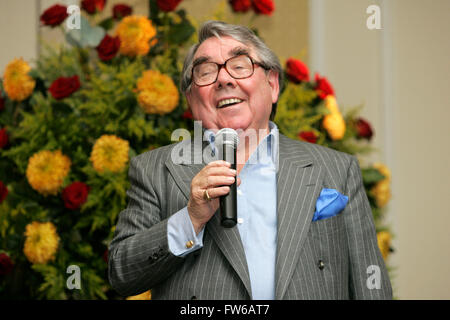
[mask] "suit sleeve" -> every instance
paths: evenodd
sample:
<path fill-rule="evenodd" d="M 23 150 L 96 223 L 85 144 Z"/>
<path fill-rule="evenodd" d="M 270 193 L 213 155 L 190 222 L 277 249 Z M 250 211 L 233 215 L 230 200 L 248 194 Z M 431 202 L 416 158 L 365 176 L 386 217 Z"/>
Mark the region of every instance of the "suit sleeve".
<path fill-rule="evenodd" d="M 168 246 L 167 227 L 168 219 L 161 220 L 161 208 L 158 197 L 152 184 L 152 177 L 145 171 L 145 167 L 152 167 L 152 174 L 156 180 L 158 173 L 156 166 L 144 165 L 139 160 L 139 156 L 130 160 L 129 177 L 131 185 L 127 192 L 128 200 L 127 208 L 120 213 L 114 236 L 109 248 L 108 271 L 109 280 L 113 288 L 120 294 L 124 296 L 136 295 L 150 289 L 164 280 L 181 266 L 185 259 L 176 256 L 171 253 Z M 159 179 L 163 179 L 163 174 L 159 173 Z M 150 161 L 148 158 L 143 161 Z"/>
<path fill-rule="evenodd" d="M 386 267 L 378 246 L 374 222 L 370 205 L 365 190 L 362 179 L 361 171 L 356 158 L 352 156 L 347 175 L 346 192 L 345 194 L 349 196 L 349 202 L 345 209 L 345 213 L 347 237 L 349 248 L 349 258 L 350 286 L 349 291 L 351 299 L 392 299 L 392 290 L 391 285 Z"/>

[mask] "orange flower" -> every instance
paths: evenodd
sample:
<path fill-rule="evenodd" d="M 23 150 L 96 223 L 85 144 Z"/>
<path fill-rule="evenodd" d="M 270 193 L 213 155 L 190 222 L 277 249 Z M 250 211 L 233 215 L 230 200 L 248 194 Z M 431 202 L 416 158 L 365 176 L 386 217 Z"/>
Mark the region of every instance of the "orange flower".
<path fill-rule="evenodd" d="M 377 233 L 377 242 L 382 255 L 385 260 L 388 256 L 390 251 L 391 238 L 391 234 L 389 232 L 385 231 L 382 231 Z"/>
<path fill-rule="evenodd" d="M 66 156 L 62 154 L 60 150 L 52 152 L 53 151 L 44 150 L 35 154 L 29 159 L 26 174 L 28 181 L 32 188 L 45 196 L 50 195 L 56 195 L 63 183 L 63 181 L 69 172 L 71 164 L 71 160 Z"/>
<path fill-rule="evenodd" d="M 125 167 L 128 160 L 129 146 L 129 142 L 118 137 L 114 135 L 103 135 L 96 141 L 93 147 L 90 158 L 94 168 L 97 172 L 102 173 L 106 170 L 113 172 L 118 172 L 122 171 Z"/>
<path fill-rule="evenodd" d="M 24 245 L 23 252 L 29 261 L 34 264 L 44 264 L 55 259 L 55 255 L 58 248 L 58 244 L 60 239 L 56 231 L 54 224 L 50 222 L 42 223 L 34 221 L 27 225 L 25 233 L 26 239 Z"/>
<path fill-rule="evenodd" d="M 389 201 L 391 197 L 390 185 L 391 179 L 391 173 L 388 167 L 380 163 L 376 163 L 372 166 L 376 169 L 386 178 L 376 183 L 374 187 L 371 190 L 371 192 L 375 198 L 377 206 L 381 208 L 385 206 Z"/>
<path fill-rule="evenodd" d="M 128 56 L 146 55 L 149 51 L 151 46 L 157 43 L 156 37 L 156 30 L 149 19 L 143 16 L 132 16 L 128 16 L 123 19 L 117 27 L 116 34 L 120 39 L 120 48 L 119 50 L 121 54 Z"/>
<path fill-rule="evenodd" d="M 134 296 L 130 296 L 125 299 L 127 300 L 151 300 L 151 291 L 149 290 Z"/>
<path fill-rule="evenodd" d="M 33 91 L 35 87 L 35 81 L 28 74 L 31 68 L 22 58 L 18 59 L 15 59 L 8 64 L 5 69 L 4 78 L 3 82 L 5 91 L 11 100 L 18 101 L 22 101 L 29 97 Z"/>
<path fill-rule="evenodd" d="M 160 73 L 159 71 L 148 70 L 143 73 L 142 77 L 138 79 L 137 83 L 138 99 L 140 105 L 145 112 L 151 114 L 165 114 L 174 110 L 178 104 L 179 100 L 179 95 L 178 90 L 172 79 L 168 76 Z"/>
<path fill-rule="evenodd" d="M 326 107 L 330 112 L 330 114 L 325 115 L 322 123 L 324 128 L 325 128 L 332 140 L 338 140 L 342 139 L 344 135 L 346 130 L 346 126 L 345 121 L 342 116 L 339 110 L 335 97 L 329 94 L 325 99 L 325 103 Z"/>

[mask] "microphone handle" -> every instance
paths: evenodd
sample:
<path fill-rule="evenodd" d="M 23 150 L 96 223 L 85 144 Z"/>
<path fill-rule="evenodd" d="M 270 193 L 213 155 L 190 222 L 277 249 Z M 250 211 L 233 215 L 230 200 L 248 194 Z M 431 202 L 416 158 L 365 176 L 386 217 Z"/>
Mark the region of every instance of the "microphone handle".
<path fill-rule="evenodd" d="M 221 225 L 226 228 L 230 228 L 235 226 L 237 222 L 237 175 L 235 178 L 235 182 L 229 186 L 231 191 L 226 195 L 219 197 L 220 208 Z M 231 163 L 231 168 L 236 170 L 236 150 L 232 144 L 223 143 L 223 160 Z"/>

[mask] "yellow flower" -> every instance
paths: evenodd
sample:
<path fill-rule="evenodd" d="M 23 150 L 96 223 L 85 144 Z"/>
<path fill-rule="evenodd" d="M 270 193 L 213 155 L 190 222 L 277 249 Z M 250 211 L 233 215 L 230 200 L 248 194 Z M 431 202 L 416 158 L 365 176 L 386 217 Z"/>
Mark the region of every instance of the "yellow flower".
<path fill-rule="evenodd" d="M 344 135 L 346 130 L 346 126 L 345 121 L 340 112 L 336 101 L 335 97 L 329 94 L 325 99 L 325 104 L 326 108 L 330 111 L 330 114 L 325 115 L 322 124 L 328 133 L 332 140 L 338 140 L 342 139 Z"/>
<path fill-rule="evenodd" d="M 22 58 L 18 59 L 15 59 L 9 63 L 6 67 L 4 75 L 3 83 L 5 91 L 11 100 L 18 101 L 24 100 L 30 96 L 33 91 L 35 87 L 35 81 L 28 74 L 31 68 Z"/>
<path fill-rule="evenodd" d="M 161 115 L 173 111 L 179 103 L 179 95 L 178 90 L 172 79 L 168 76 L 160 73 L 160 71 L 148 70 L 143 73 L 142 77 L 138 79 L 137 83 L 138 99 L 140 105 L 146 113 L 152 114 L 156 113 Z"/>
<path fill-rule="evenodd" d="M 121 54 L 128 56 L 144 55 L 148 53 L 150 49 L 157 41 L 155 37 L 156 35 L 156 30 L 149 19 L 143 16 L 128 16 L 122 19 L 116 30 L 116 34 L 120 39 L 121 42 L 119 50 Z M 149 41 L 153 38 L 153 41 Z"/>
<path fill-rule="evenodd" d="M 325 105 L 328 110 L 333 114 L 334 113 L 340 113 L 336 98 L 332 95 L 327 95 L 325 99 Z"/>
<path fill-rule="evenodd" d="M 35 221 L 26 226 L 25 234 L 26 238 L 23 251 L 29 261 L 34 264 L 44 264 L 55 259 L 55 254 L 58 248 L 58 243 L 60 239 L 57 233 L 54 225 L 50 222 L 42 223 Z"/>
<path fill-rule="evenodd" d="M 71 160 L 66 156 L 62 154 L 60 150 L 52 152 L 53 151 L 44 150 L 35 154 L 29 159 L 26 174 L 27 179 L 32 188 L 45 196 L 50 195 L 56 195 L 58 192 L 65 178 L 69 172 L 71 164 Z"/>
<path fill-rule="evenodd" d="M 125 167 L 128 161 L 129 146 L 129 142 L 118 137 L 114 135 L 102 135 L 95 143 L 92 150 L 90 158 L 94 168 L 97 172 L 102 173 L 106 170 L 113 172 L 118 172 L 122 171 Z"/>
<path fill-rule="evenodd" d="M 130 296 L 125 299 L 127 300 L 150 300 L 151 298 L 151 291 L 149 290 L 147 291 L 142 293 L 134 296 Z"/>
<path fill-rule="evenodd" d="M 391 239 L 391 235 L 389 232 L 385 231 L 382 231 L 377 233 L 377 240 L 380 251 L 384 259 L 385 259 L 388 257 L 390 250 Z"/>
<path fill-rule="evenodd" d="M 386 179 L 390 181 L 391 177 L 391 173 L 388 167 L 385 165 L 381 163 L 374 163 L 372 166 L 380 172 L 385 178 Z"/>
<path fill-rule="evenodd" d="M 385 176 L 385 178 L 377 183 L 375 185 L 371 190 L 371 192 L 375 198 L 376 203 L 379 208 L 383 207 L 387 204 L 391 197 L 390 185 L 391 175 L 390 171 L 384 164 L 376 163 L 372 166 L 376 169 L 379 170 L 381 174 Z"/>

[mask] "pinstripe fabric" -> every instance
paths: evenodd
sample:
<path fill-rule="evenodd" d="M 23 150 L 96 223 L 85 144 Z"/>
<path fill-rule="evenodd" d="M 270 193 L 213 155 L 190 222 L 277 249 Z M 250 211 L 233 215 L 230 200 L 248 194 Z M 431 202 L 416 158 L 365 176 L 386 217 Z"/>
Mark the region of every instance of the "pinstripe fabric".
<path fill-rule="evenodd" d="M 361 173 L 356 159 L 352 156 L 316 145 L 292 140 L 280 134 L 279 145 L 279 166 L 277 176 L 277 212 L 278 218 L 276 272 L 276 299 L 392 299 L 392 291 L 385 266 L 377 245 L 375 230 L 370 208 L 362 183 Z M 120 213 L 114 237 L 109 249 L 109 276 L 112 287 L 122 295 L 133 295 L 151 289 L 153 299 L 250 299 L 252 295 L 248 270 L 244 251 L 237 228 L 227 229 L 221 227 L 217 214 L 208 222 L 204 236 L 204 247 L 184 258 L 175 257 L 169 252 L 167 237 L 167 218 L 187 205 L 191 180 L 203 166 L 194 164 L 173 164 L 170 154 L 174 144 L 139 155 L 131 160 L 129 172 L 131 187 L 127 193 L 129 200 L 128 206 Z M 316 201 L 322 188 L 333 188 L 350 197 L 345 209 L 338 216 L 312 222 Z M 381 269 L 381 289 L 369 289 L 366 284 L 368 278 L 367 269 L 372 264 Z M 193 158 L 203 150 L 192 150 Z M 323 268 L 318 267 L 319 260 L 323 262 Z"/>

